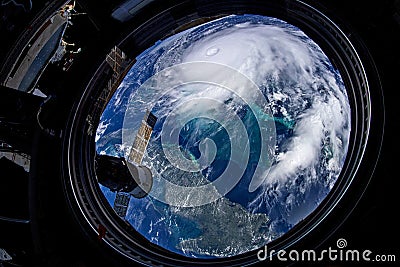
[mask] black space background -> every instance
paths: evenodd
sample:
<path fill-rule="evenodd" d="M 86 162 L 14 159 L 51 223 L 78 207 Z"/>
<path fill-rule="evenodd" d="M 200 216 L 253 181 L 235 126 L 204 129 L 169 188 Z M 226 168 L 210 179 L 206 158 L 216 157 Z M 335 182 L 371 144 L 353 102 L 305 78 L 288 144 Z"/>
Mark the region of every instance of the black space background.
<path fill-rule="evenodd" d="M 400 260 L 399 230 L 400 222 L 398 218 L 400 200 L 399 185 L 400 175 L 398 170 L 399 166 L 399 154 L 398 125 L 400 121 L 399 117 L 400 75 L 400 22 L 399 18 L 400 6 L 400 1 L 380 1 L 375 3 L 358 1 L 326 1 L 329 7 L 335 2 L 335 6 L 331 10 L 339 16 L 350 22 L 365 42 L 375 62 L 380 74 L 384 97 L 385 113 L 385 122 L 383 142 L 380 155 L 374 172 L 366 191 L 353 211 L 338 229 L 325 243 L 322 247 L 334 246 L 337 238 L 345 238 L 348 242 L 348 247 L 369 249 L 376 252 L 396 254 L 396 259 Z"/>

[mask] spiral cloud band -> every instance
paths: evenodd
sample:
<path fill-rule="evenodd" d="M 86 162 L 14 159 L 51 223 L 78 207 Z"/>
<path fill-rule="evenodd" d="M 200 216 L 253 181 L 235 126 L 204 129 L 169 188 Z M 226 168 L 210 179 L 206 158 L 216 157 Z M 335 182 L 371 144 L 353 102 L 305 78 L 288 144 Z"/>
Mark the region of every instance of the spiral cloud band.
<path fill-rule="evenodd" d="M 150 192 L 151 196 L 158 200 L 173 206 L 186 207 L 192 207 L 204 205 L 215 201 L 228 193 L 238 184 L 248 168 L 252 143 L 257 143 L 258 159 L 249 184 L 249 192 L 256 190 L 263 182 L 267 175 L 273 160 L 276 137 L 275 125 L 268 101 L 258 88 L 249 78 L 238 71 L 225 65 L 209 62 L 190 62 L 172 66 L 157 73 L 140 86 L 131 97 L 125 113 L 122 136 L 122 141 L 125 147 L 129 147 L 132 142 L 146 110 L 152 111 L 159 119 L 151 143 L 157 140 L 161 141 L 162 151 L 171 166 L 190 175 L 196 173 L 201 181 L 194 186 L 181 185 L 176 179 L 172 182 L 155 168 L 151 168 L 155 180 L 154 189 Z M 204 119 L 218 123 L 226 132 L 229 137 L 230 147 L 230 155 L 224 171 L 214 181 L 210 181 L 201 173 L 215 160 L 217 153 L 217 145 L 212 138 L 204 138 L 197 143 L 200 155 L 197 159 L 184 154 L 179 140 L 181 131 L 185 128 L 187 124 L 196 119 Z M 252 113 L 259 131 L 259 135 L 253 133 L 251 129 L 247 129 L 243 117 L 238 116 L 244 105 L 247 111 Z M 260 142 L 251 142 L 254 136 L 258 137 Z M 177 90 L 181 93 L 179 99 L 174 96 Z M 157 127 L 162 127 L 158 135 Z"/>

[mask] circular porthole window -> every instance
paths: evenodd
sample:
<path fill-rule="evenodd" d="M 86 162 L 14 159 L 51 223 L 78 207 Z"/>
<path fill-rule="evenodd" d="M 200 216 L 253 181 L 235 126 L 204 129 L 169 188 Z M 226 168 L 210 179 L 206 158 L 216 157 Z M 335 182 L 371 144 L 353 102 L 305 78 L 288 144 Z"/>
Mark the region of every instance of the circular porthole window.
<path fill-rule="evenodd" d="M 124 219 L 150 241 L 167 249 L 191 257 L 228 257 L 251 251 L 281 236 L 311 213 L 329 193 L 341 172 L 347 154 L 351 123 L 349 102 L 343 81 L 339 73 L 319 47 L 299 29 L 281 20 L 255 15 L 233 15 L 214 20 L 174 35 L 156 44 L 139 56 L 104 111 L 97 131 L 96 150 L 99 155 L 127 158 L 133 153 L 141 153 L 138 141 L 149 142 L 143 148 L 138 163 L 150 168 L 154 185 L 147 198 L 131 198 Z M 157 119 L 148 140 L 142 139 L 140 133 L 146 111 L 150 111 Z M 100 185 L 111 206 L 118 205 L 118 190 Z"/>
<path fill-rule="evenodd" d="M 359 56 L 347 37 L 334 23 L 317 10 L 300 2 L 285 6 L 273 6 L 266 3 L 261 7 L 248 6 L 245 12 L 238 12 L 236 8 L 217 3 L 214 11 L 195 20 L 187 14 L 181 18 L 182 26 L 170 25 L 170 34 L 161 36 L 149 34 L 147 46 L 132 59 L 127 58 L 130 43 L 158 23 L 157 17 L 128 36 L 109 55 L 94 77 L 108 75 L 108 79 L 92 79 L 73 114 L 66 144 L 68 152 L 66 186 L 75 207 L 79 207 L 78 216 L 94 234 L 106 229 L 101 237 L 109 248 L 126 260 L 176 266 L 199 263 L 243 265 L 257 262 L 256 252 L 265 245 L 276 249 L 288 247 L 309 233 L 325 219 L 351 187 L 367 146 L 371 120 L 370 92 L 366 71 Z M 117 65 L 120 69 L 110 68 Z"/>

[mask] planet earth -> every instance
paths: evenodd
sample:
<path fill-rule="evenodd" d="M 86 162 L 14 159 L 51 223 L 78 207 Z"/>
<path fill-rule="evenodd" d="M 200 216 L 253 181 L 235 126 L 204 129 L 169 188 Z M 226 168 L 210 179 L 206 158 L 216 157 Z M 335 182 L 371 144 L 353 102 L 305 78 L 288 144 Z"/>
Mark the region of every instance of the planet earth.
<path fill-rule="evenodd" d="M 168 250 L 188 257 L 201 258 L 229 257 L 255 250 L 279 238 L 312 213 L 332 190 L 342 170 L 347 154 L 351 123 L 350 118 L 350 105 L 345 86 L 340 74 L 319 46 L 300 29 L 277 18 L 249 14 L 225 16 L 185 30 L 157 42 L 139 55 L 102 114 L 95 138 L 97 154 L 127 158 L 145 111 L 149 110 L 158 118 L 147 147 L 142 163 L 151 170 L 154 181 L 152 192 L 144 198 L 138 199 L 131 197 L 125 220 L 139 233 L 151 242 Z M 112 207 L 116 193 L 99 184 Z M 235 80 L 230 83 L 223 83 L 224 78 Z"/>

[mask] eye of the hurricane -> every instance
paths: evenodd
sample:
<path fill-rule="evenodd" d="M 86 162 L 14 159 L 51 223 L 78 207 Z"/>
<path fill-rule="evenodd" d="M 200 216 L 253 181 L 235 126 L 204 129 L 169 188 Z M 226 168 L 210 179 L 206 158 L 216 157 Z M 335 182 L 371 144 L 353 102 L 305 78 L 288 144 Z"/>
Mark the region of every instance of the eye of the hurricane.
<path fill-rule="evenodd" d="M 313 212 L 326 197 L 338 179 L 346 159 L 350 133 L 350 106 L 344 83 L 339 73 L 318 45 L 297 27 L 278 19 L 256 15 L 231 15 L 187 29 L 158 42 L 138 56 L 103 112 L 96 134 L 96 175 L 101 189 L 110 205 L 120 217 L 130 223 L 133 228 L 151 242 L 175 253 L 197 258 L 230 257 L 257 249 L 282 236 Z"/>

